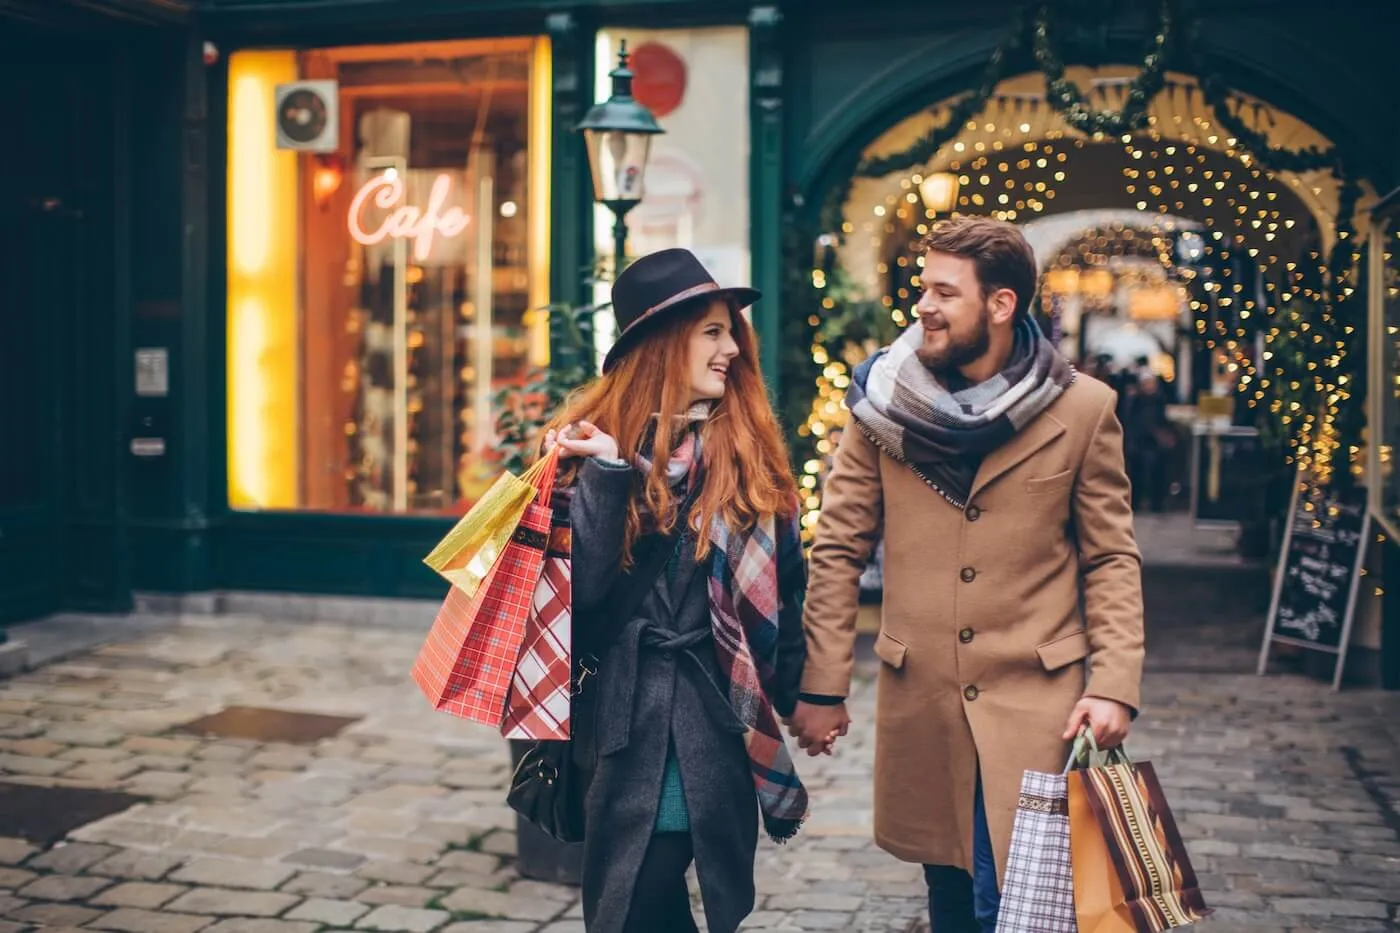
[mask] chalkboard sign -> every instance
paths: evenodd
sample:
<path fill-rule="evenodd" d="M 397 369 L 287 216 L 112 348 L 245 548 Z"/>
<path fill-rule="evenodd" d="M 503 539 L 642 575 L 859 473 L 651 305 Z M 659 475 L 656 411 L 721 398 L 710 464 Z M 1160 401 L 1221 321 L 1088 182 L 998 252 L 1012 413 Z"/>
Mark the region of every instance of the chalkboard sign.
<path fill-rule="evenodd" d="M 1260 478 L 1266 470 L 1262 444 L 1256 428 L 1239 426 L 1216 429 L 1198 424 L 1193 433 L 1191 502 L 1193 519 L 1197 528 L 1220 528 L 1237 527 L 1244 521 L 1260 515 L 1264 506 Z"/>
<path fill-rule="evenodd" d="M 1279 563 L 1264 644 L 1260 656 L 1258 673 L 1265 673 L 1270 645 L 1277 642 L 1338 655 L 1332 686 L 1339 689 L 1352 625 L 1360 573 L 1366 556 L 1370 521 L 1365 487 L 1319 487 L 1301 476 L 1295 489 Z"/>

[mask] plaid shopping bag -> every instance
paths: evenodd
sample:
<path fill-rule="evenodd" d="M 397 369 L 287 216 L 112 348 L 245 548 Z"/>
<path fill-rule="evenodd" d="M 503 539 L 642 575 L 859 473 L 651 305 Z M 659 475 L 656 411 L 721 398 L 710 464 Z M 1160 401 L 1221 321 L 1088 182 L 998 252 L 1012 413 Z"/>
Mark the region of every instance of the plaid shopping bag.
<path fill-rule="evenodd" d="M 545 468 L 527 474 L 539 484 L 537 501 L 528 504 L 513 534 L 476 592 L 470 596 L 453 585 L 412 668 L 412 677 L 436 709 L 499 729 L 505 713 L 507 694 L 525 636 L 526 621 L 543 566 L 553 512 L 549 504 L 557 463 L 557 453 L 543 459 Z"/>
<path fill-rule="evenodd" d="M 1068 787 L 1070 832 L 1077 921 L 1080 933 L 1155 933 L 1196 923 L 1209 914 L 1193 868 L 1151 763 L 1132 763 L 1120 752 L 1117 759 L 1105 766 L 1070 773 Z"/>
<path fill-rule="evenodd" d="M 1075 909 L 1075 894 L 1072 870 L 1066 774 L 1026 771 L 1023 775 L 1006 866 L 996 933 L 1078 933 Z"/>
<path fill-rule="evenodd" d="M 572 692 L 572 643 L 571 531 L 566 508 L 556 508 L 543 570 L 533 595 L 531 614 L 527 617 L 524 645 L 512 679 L 502 731 L 504 736 L 511 739 L 566 740 L 570 738 L 570 712 Z"/>

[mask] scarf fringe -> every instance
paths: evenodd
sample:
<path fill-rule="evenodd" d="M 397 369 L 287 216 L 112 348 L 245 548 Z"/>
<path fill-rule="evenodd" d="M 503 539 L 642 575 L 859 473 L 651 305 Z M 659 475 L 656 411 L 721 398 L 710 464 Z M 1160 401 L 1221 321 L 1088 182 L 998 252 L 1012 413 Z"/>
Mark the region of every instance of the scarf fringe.
<path fill-rule="evenodd" d="M 796 819 L 789 819 L 770 816 L 766 813 L 762 813 L 763 821 L 766 835 L 776 844 L 783 845 L 791 841 L 798 833 L 806 821 L 806 816 Z"/>

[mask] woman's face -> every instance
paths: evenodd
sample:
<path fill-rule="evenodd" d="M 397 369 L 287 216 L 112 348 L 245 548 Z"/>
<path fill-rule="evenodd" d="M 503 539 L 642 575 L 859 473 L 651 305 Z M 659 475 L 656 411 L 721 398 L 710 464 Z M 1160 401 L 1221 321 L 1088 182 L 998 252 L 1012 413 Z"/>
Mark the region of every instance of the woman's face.
<path fill-rule="evenodd" d="M 691 403 L 722 398 L 726 389 L 730 363 L 741 352 L 733 334 L 732 314 L 727 301 L 715 300 L 710 306 L 690 335 L 688 354 L 688 367 L 691 391 Z"/>

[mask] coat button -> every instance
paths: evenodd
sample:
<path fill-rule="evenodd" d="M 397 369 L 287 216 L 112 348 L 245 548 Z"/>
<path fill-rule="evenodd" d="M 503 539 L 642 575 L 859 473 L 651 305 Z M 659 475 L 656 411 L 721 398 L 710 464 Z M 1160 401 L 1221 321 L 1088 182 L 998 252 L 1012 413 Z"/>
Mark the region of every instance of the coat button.
<path fill-rule="evenodd" d="M 978 573 L 972 567 L 963 567 L 960 573 L 960 578 L 963 582 L 968 583 L 972 582 Z"/>
<path fill-rule="evenodd" d="M 977 687 L 969 685 L 964 690 L 964 696 L 967 701 L 975 701 L 979 695 L 979 691 Z"/>
<path fill-rule="evenodd" d="M 965 628 L 959 632 L 959 638 L 962 643 L 965 644 L 972 642 L 974 637 L 973 629 Z"/>
<path fill-rule="evenodd" d="M 980 518 L 981 512 L 980 508 L 974 505 L 969 505 L 965 511 L 965 514 L 968 521 L 976 522 Z"/>

